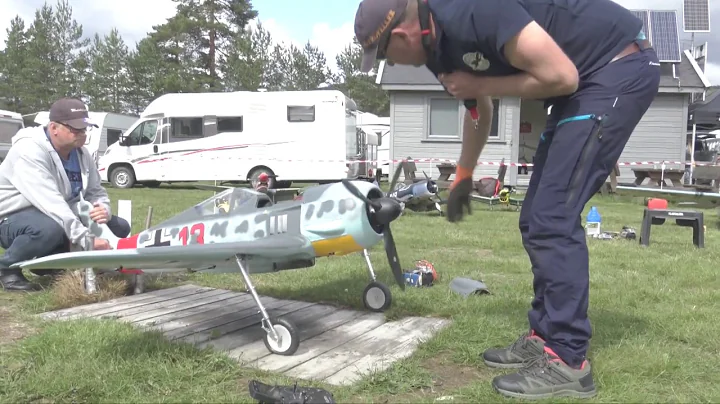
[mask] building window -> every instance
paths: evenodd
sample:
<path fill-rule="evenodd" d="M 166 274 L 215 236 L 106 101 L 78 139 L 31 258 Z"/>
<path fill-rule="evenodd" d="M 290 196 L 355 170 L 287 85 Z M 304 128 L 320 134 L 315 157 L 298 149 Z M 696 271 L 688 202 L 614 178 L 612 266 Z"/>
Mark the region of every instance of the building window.
<path fill-rule="evenodd" d="M 453 98 L 430 98 L 427 104 L 428 108 L 427 115 L 428 119 L 427 126 L 427 133 L 426 138 L 429 140 L 449 140 L 460 141 L 462 138 L 462 131 L 464 115 L 466 110 L 462 102 Z M 493 99 L 494 110 L 491 129 L 489 136 L 490 139 L 499 139 L 498 119 L 500 107 L 499 99 Z"/>
<path fill-rule="evenodd" d="M 287 118 L 288 122 L 314 122 L 315 118 L 315 106 L 287 106 Z"/>

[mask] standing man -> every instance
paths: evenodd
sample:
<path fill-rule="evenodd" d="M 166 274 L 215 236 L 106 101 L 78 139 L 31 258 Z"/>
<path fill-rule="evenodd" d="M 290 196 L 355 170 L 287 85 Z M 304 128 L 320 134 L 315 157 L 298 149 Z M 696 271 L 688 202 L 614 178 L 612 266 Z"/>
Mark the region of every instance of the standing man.
<path fill-rule="evenodd" d="M 355 33 L 364 50 L 361 70 L 368 72 L 378 59 L 401 64 L 429 67 L 451 95 L 463 101 L 466 108 L 461 155 L 448 200 L 447 216 L 451 222 L 462 220 L 472 187 L 472 174 L 489 133 L 493 113 L 491 98 L 506 96 L 545 100 L 546 108 L 552 106 L 535 158 L 535 165 L 520 217 L 520 232 L 532 265 L 535 295 L 529 315 L 529 332 L 507 348 L 486 350 L 482 356 L 488 365 L 503 368 L 523 368 L 516 373 L 494 378 L 493 387 L 503 395 L 531 399 L 566 395 L 583 398 L 596 394 L 590 363 L 586 358 L 591 332 L 588 316 L 589 265 L 585 234 L 581 225 L 581 214 L 588 200 L 599 190 L 618 160 L 627 141 L 658 92 L 660 73 L 658 58 L 645 39 L 642 22 L 624 8 L 610 0 L 363 0 L 356 14 Z"/>
<path fill-rule="evenodd" d="M 86 240 L 87 229 L 78 217 L 78 204 L 81 192 L 83 199 L 93 203 L 95 207 L 90 214 L 91 219 L 99 223 L 105 223 L 117 237 L 126 237 L 130 232 L 130 226 L 126 221 L 111 214 L 110 202 L 107 192 L 102 186 L 98 171 L 90 152 L 84 147 L 87 127 L 96 125 L 89 122 L 87 109 L 82 101 L 70 98 L 63 98 L 54 103 L 49 112 L 49 124 L 45 127 L 40 126 L 21 129 L 13 138 L 13 144 L 5 160 L 0 165 L 0 245 L 6 250 L 4 256 L 0 257 L 0 282 L 7 291 L 29 291 L 38 289 L 37 285 L 30 283 L 19 269 L 9 269 L 12 264 L 30 259 L 68 251 L 73 247 L 87 249 Z M 108 241 L 103 239 L 95 239 L 93 249 L 110 249 Z M 37 275 L 56 274 L 56 270 L 44 271 L 32 271 Z"/>

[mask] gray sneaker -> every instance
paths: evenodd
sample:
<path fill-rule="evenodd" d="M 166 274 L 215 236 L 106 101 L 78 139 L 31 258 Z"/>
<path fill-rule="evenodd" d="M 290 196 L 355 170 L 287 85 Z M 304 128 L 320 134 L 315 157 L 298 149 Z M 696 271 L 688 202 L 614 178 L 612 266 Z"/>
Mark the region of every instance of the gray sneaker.
<path fill-rule="evenodd" d="M 495 368 L 519 368 L 523 367 L 524 363 L 540 356 L 544 353 L 544 340 L 538 336 L 532 331 L 522 335 L 512 344 L 508 347 L 504 348 L 495 348 L 486 350 L 483 354 L 484 361 L 487 366 Z"/>
<path fill-rule="evenodd" d="M 503 396 L 531 400 L 558 397 L 590 398 L 596 395 L 596 389 L 593 381 L 591 365 L 587 360 L 580 369 L 571 368 L 555 355 L 550 352 L 544 352 L 543 355 L 528 363 L 528 365 L 516 373 L 497 377 L 493 380 L 492 385 L 495 390 Z"/>

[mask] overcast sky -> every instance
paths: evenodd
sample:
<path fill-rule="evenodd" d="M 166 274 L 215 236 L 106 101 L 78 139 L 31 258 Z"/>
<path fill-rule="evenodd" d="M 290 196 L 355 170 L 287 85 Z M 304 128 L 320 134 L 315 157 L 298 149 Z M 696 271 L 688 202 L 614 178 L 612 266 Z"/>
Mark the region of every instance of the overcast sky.
<path fill-rule="evenodd" d="M 359 0 L 252 0 L 253 7 L 259 12 L 259 19 L 279 41 L 291 41 L 301 45 L 308 40 L 324 51 L 333 68 L 335 57 L 353 37 L 353 20 Z M 70 0 L 74 17 L 83 27 L 86 35 L 105 34 L 113 27 L 117 28 L 131 48 L 150 31 L 153 25 L 160 24 L 175 13 L 175 5 L 172 0 Z M 35 10 L 43 5 L 44 0 L 0 0 L 1 17 L 0 22 L 0 49 L 4 47 L 7 26 L 15 14 L 24 19 L 28 27 L 33 20 Z M 614 0 L 628 8 L 635 9 L 677 10 L 681 34 L 681 45 L 684 50 L 690 47 L 690 34 L 682 33 L 682 0 Z M 720 35 L 696 34 L 695 44 L 709 42 L 709 63 L 706 72 L 712 84 L 720 84 Z M 720 24 L 720 0 L 710 0 L 712 29 Z M 50 0 L 48 4 L 55 5 L 55 0 Z"/>

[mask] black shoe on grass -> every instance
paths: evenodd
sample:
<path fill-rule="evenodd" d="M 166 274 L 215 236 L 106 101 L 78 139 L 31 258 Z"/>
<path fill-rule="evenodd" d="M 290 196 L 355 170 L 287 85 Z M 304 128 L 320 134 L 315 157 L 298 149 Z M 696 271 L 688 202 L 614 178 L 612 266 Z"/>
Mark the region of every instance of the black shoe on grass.
<path fill-rule="evenodd" d="M 596 395 L 596 389 L 593 381 L 591 365 L 589 361 L 585 361 L 580 369 L 571 368 L 550 350 L 546 350 L 542 355 L 531 361 L 523 368 L 516 373 L 495 377 L 492 383 L 493 388 L 503 396 L 531 400 L 544 399 L 557 397 L 590 398 Z"/>
<path fill-rule="evenodd" d="M 512 344 L 508 347 L 504 348 L 493 348 L 486 350 L 483 354 L 483 360 L 487 366 L 495 368 L 521 368 L 525 362 L 532 360 L 540 356 L 544 353 L 544 340 L 537 335 L 532 330 L 530 332 L 522 335 Z"/>

